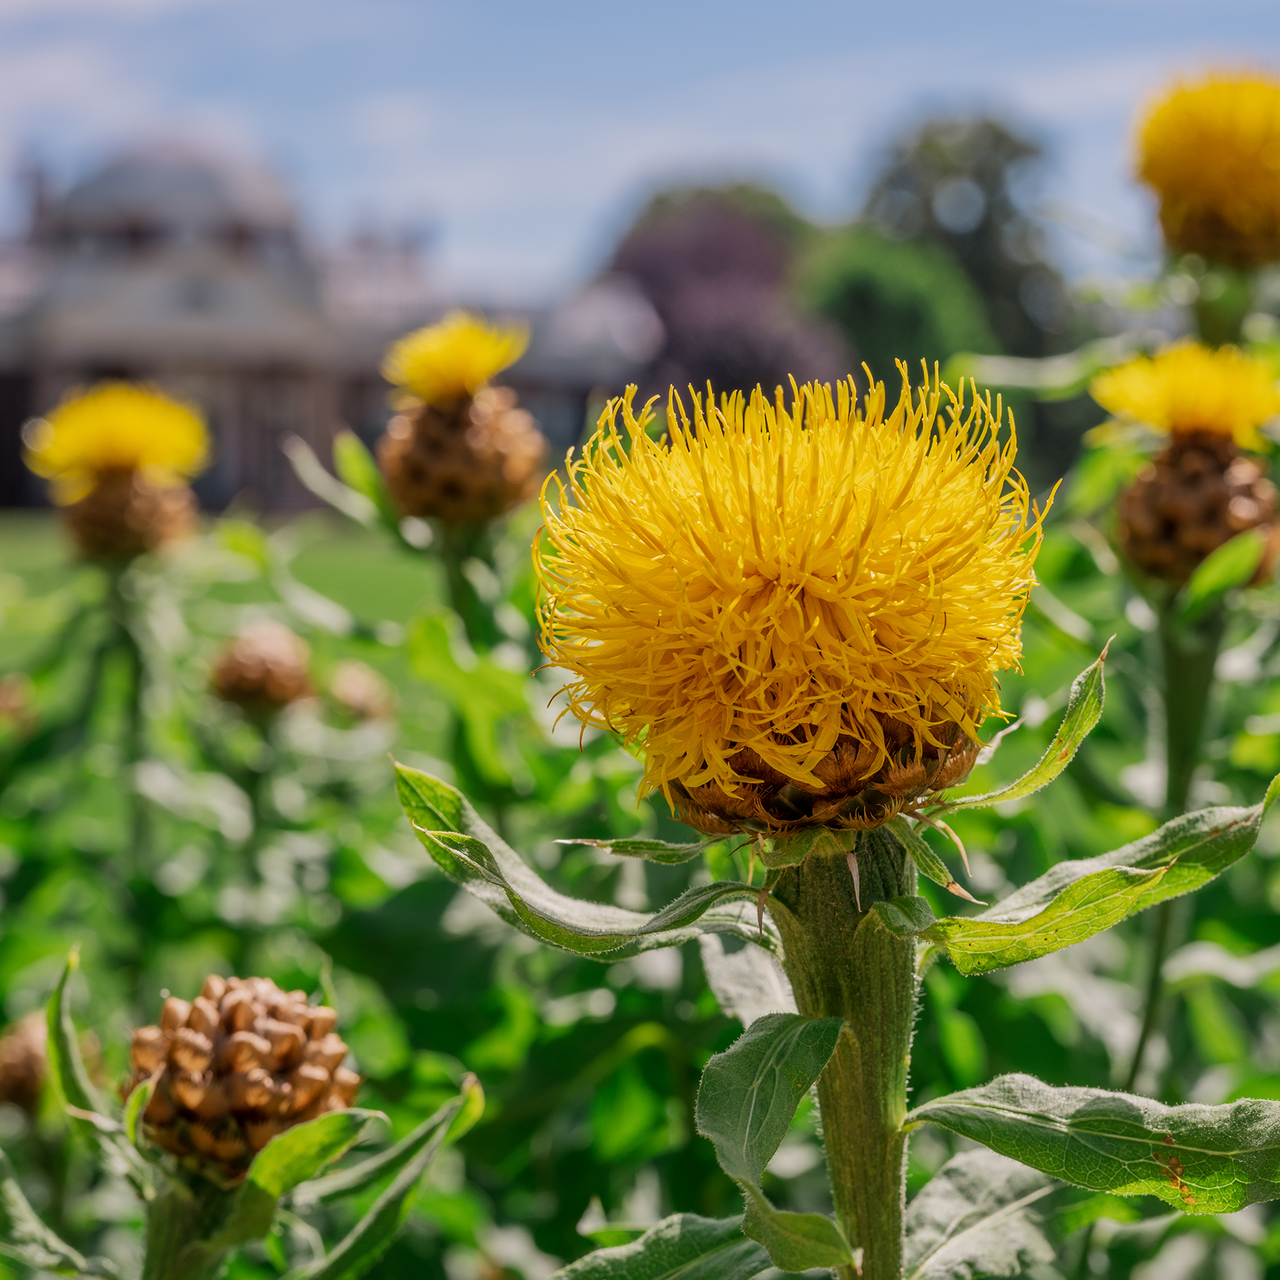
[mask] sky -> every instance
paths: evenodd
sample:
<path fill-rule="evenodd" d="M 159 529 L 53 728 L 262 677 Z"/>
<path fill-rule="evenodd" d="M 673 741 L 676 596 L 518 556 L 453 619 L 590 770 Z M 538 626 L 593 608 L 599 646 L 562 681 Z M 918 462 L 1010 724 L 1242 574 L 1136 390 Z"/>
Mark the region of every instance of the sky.
<path fill-rule="evenodd" d="M 1216 67 L 1280 67 L 1280 5 L 1273 0 L 806 0 L 645 0 L 642 4 L 592 0 L 0 0 L 0 228 L 14 234 L 21 221 L 20 187 L 2 178 L 33 157 L 65 185 L 128 143 L 185 137 L 266 161 L 287 179 L 312 242 L 331 245 L 361 226 L 428 235 L 433 275 L 444 295 L 510 301 L 550 299 L 593 275 L 652 190 L 674 183 L 747 179 L 773 184 L 805 215 L 833 224 L 856 215 L 869 178 L 891 143 L 931 114 L 993 112 L 1043 144 L 1048 157 L 1039 199 L 1059 222 L 1054 248 L 1070 275 L 1140 271 L 1155 246 L 1153 204 L 1131 179 L 1133 121 L 1151 95 L 1173 79 Z"/>

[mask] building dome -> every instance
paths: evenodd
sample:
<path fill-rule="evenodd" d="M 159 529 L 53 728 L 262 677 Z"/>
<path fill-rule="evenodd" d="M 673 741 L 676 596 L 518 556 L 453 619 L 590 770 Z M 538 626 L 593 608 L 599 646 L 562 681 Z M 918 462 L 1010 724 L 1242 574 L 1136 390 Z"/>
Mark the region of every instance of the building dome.
<path fill-rule="evenodd" d="M 131 149 L 110 161 L 105 167 L 73 186 L 52 208 L 50 229 L 56 242 L 69 243 L 123 241 L 137 247 L 168 241 L 221 240 L 232 242 L 293 239 L 296 225 L 295 212 L 285 187 L 273 173 L 247 162 L 184 145 L 166 144 Z"/>

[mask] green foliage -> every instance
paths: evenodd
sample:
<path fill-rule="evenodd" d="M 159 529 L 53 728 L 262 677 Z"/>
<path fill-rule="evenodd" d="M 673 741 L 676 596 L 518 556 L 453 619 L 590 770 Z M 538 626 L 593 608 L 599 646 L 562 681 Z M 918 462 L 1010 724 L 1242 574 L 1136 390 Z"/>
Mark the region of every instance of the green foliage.
<path fill-rule="evenodd" d="M 854 225 L 818 238 L 800 262 L 797 287 L 805 306 L 837 324 L 875 377 L 893 386 L 897 380 L 895 362 L 908 354 L 914 380 L 921 360 L 931 369 L 958 351 L 995 352 L 1000 347 L 987 318 L 984 300 L 952 253 L 941 243 L 925 240 L 893 240 L 870 225 Z"/>
<path fill-rule="evenodd" d="M 984 1086 L 927 1102 L 908 1115 L 907 1124 L 934 1123 L 1073 1185 L 1120 1195 L 1152 1195 L 1191 1215 L 1233 1212 L 1258 1201 L 1280 1199 L 1280 1102 L 1249 1100 L 1218 1106 L 1187 1104 L 1169 1107 L 1149 1099 L 1097 1089 L 1055 1088 L 1026 1075 L 1002 1076 Z"/>
<path fill-rule="evenodd" d="M 557 1280 L 750 1280 L 768 1270 L 769 1257 L 761 1247 L 743 1236 L 741 1218 L 713 1220 L 690 1214 L 679 1214 L 664 1220 L 633 1243 L 599 1250 L 557 1273 Z"/>

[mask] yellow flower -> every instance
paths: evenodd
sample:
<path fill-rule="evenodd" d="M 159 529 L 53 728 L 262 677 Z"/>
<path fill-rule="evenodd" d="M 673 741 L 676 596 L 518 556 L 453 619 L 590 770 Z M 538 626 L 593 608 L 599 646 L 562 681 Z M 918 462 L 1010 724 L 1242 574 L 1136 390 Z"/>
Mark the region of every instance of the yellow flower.
<path fill-rule="evenodd" d="M 1270 76 L 1236 74 L 1214 76 L 1198 84 L 1177 87 L 1153 107 L 1140 129 L 1138 174 L 1160 197 L 1160 219 L 1166 242 L 1174 251 L 1199 253 L 1211 260 L 1248 268 L 1280 259 L 1280 83 Z"/>
<path fill-rule="evenodd" d="M 420 329 L 403 337 L 392 346 L 384 359 L 382 371 L 387 380 L 411 392 L 429 405 L 444 406 L 475 393 L 494 375 L 520 358 L 528 344 L 527 330 L 517 327 L 489 325 L 483 319 L 461 311 L 454 311 L 437 324 Z"/>
<path fill-rule="evenodd" d="M 1000 707 L 995 671 L 1017 664 L 1021 617 L 1030 589 L 1042 517 L 1029 518 L 1027 485 L 1013 468 L 1016 442 L 998 443 L 999 415 L 982 399 L 968 406 L 937 380 L 912 394 L 902 365 L 904 387 L 887 416 L 884 385 L 876 384 L 859 409 L 853 381 L 795 388 L 788 408 L 780 388 L 773 404 L 760 393 L 694 401 L 692 423 L 674 392 L 667 411 L 668 435 L 655 442 L 646 432 L 652 410 L 633 413 L 633 389 L 607 406 L 581 458 L 570 465 L 567 486 L 543 487 L 545 529 L 534 552 L 541 583 L 541 643 L 550 661 L 569 672 L 568 705 L 584 723 L 613 730 L 645 755 L 644 793 L 660 789 L 681 804 L 695 788 L 752 792 L 753 826 L 787 827 L 772 799 L 755 804 L 760 786 L 796 784 L 810 797 L 828 794 L 829 760 L 840 747 L 845 794 L 858 790 L 846 766 L 856 758 L 858 777 L 932 756 L 934 765 Z M 835 826 L 875 825 L 841 810 L 820 818 L 804 806 L 807 820 Z"/>
<path fill-rule="evenodd" d="M 71 392 L 48 417 L 33 421 L 26 434 L 26 463 L 35 473 L 52 481 L 53 498 L 60 506 L 77 502 L 92 489 L 100 476 L 107 472 L 138 471 L 150 483 L 160 487 L 174 487 L 185 483 L 208 463 L 208 442 L 200 411 L 144 386 L 122 382 L 106 382 L 86 391 Z"/>
<path fill-rule="evenodd" d="M 1141 356 L 1096 377 L 1089 388 L 1094 400 L 1114 415 L 1177 434 L 1201 431 L 1232 437 L 1243 447 L 1257 448 L 1263 444 L 1257 426 L 1280 412 L 1280 393 L 1273 363 L 1230 347 L 1210 349 L 1189 340 L 1165 348 L 1153 357 Z"/>

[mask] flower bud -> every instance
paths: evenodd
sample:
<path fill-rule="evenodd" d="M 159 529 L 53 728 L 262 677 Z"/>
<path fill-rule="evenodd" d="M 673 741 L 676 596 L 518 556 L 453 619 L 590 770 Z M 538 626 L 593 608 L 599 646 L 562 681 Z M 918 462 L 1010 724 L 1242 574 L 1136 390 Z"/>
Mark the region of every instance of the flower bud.
<path fill-rule="evenodd" d="M 211 687 L 218 697 L 241 706 L 248 712 L 260 714 L 274 713 L 312 691 L 308 674 L 309 646 L 302 639 L 281 624 L 263 620 L 248 627 L 226 645 L 216 662 L 211 677 Z"/>
<path fill-rule="evenodd" d="M 0 1101 L 14 1105 L 28 1112 L 33 1112 L 37 1106 L 47 1070 L 45 1043 L 47 1037 L 45 1017 L 42 1012 L 33 1012 L 7 1028 L 0 1037 Z"/>
<path fill-rule="evenodd" d="M 191 1161 L 195 1167 L 225 1183 L 240 1179 L 254 1156 L 272 1137 L 293 1125 L 329 1111 L 351 1106 L 361 1078 L 341 1065 L 348 1047 L 332 1030 L 337 1018 L 332 1009 L 308 1007 L 303 991 L 283 992 L 266 978 L 224 980 L 211 975 L 192 1004 L 170 996 L 165 1002 L 159 1024 L 136 1029 L 130 1052 L 133 1071 L 124 1094 L 151 1077 L 154 1089 L 142 1117 L 144 1134 L 164 1150 Z"/>

